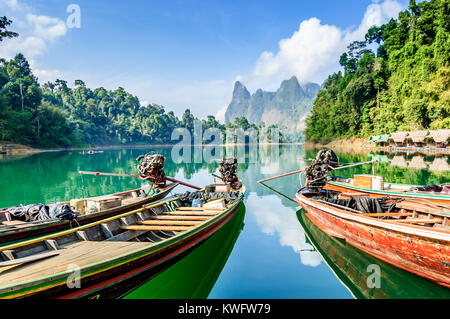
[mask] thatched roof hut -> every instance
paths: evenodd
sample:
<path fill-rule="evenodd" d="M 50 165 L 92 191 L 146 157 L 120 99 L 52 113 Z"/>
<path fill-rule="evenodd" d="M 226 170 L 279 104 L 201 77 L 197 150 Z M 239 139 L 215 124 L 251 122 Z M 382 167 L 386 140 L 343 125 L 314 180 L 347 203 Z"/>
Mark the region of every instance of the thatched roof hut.
<path fill-rule="evenodd" d="M 432 138 L 436 143 L 447 143 L 450 137 L 450 129 L 441 129 L 439 130 L 435 130 L 429 131 L 428 137 Z"/>
<path fill-rule="evenodd" d="M 405 142 L 406 139 L 409 133 L 410 132 L 405 131 L 401 131 L 399 132 L 391 133 L 390 135 L 390 139 L 397 143 L 401 143 Z"/>
<path fill-rule="evenodd" d="M 409 132 L 408 138 L 409 138 L 415 143 L 423 143 L 428 135 L 428 130 L 419 130 L 421 131 L 417 131 Z"/>

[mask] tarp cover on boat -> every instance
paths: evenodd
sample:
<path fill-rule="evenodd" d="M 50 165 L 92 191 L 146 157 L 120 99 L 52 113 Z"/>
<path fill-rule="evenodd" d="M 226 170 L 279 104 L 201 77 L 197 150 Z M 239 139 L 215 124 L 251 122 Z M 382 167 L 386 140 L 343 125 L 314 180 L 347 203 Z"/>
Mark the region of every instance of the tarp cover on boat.
<path fill-rule="evenodd" d="M 203 199 L 205 202 L 209 200 L 213 200 L 223 198 L 225 199 L 226 203 L 233 201 L 238 199 L 239 195 L 237 192 L 204 192 L 200 191 L 192 192 L 187 191 L 186 193 L 182 194 L 179 198 L 182 202 L 191 204 L 194 199 Z"/>
<path fill-rule="evenodd" d="M 382 198 L 376 198 L 360 197 L 358 198 L 343 199 L 329 198 L 321 198 L 321 200 L 334 204 L 341 206 L 347 207 L 358 211 L 362 213 L 382 213 L 390 210 L 394 207 L 389 207 L 391 206 L 386 203 L 386 199 Z"/>
<path fill-rule="evenodd" d="M 44 220 L 53 219 L 60 219 L 71 220 L 75 219 L 77 215 L 71 209 L 69 205 L 65 204 L 53 204 L 49 205 L 37 204 L 30 204 L 32 205 L 12 207 L 8 209 L 8 211 L 13 219 L 28 222 Z"/>

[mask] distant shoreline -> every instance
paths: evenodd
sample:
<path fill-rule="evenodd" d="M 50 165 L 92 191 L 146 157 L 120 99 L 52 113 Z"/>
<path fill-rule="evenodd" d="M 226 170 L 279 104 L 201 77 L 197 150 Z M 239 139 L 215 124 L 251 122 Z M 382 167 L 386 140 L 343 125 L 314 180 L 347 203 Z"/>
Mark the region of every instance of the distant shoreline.
<path fill-rule="evenodd" d="M 302 144 L 303 148 L 309 150 L 313 150 L 321 148 L 327 148 L 331 149 L 336 152 L 341 153 L 348 153 L 361 154 L 369 152 L 367 151 L 377 149 L 368 143 L 367 139 L 362 138 L 350 137 L 352 138 L 336 139 L 326 144 L 310 142 L 306 142 Z"/>
<path fill-rule="evenodd" d="M 172 147 L 179 144 L 130 144 L 120 145 L 98 145 L 91 147 L 78 147 L 60 148 L 40 149 L 20 144 L 13 143 L 0 141 L 0 147 L 5 147 L 8 155 L 24 155 L 47 152 L 72 151 L 100 150 L 117 149 L 139 148 L 158 147 Z M 211 144 L 193 144 L 190 146 L 212 146 L 219 146 L 226 147 L 231 146 L 256 145 L 300 145 L 303 143 L 297 142 L 293 143 L 246 143 L 248 144 L 240 143 L 233 143 Z"/>

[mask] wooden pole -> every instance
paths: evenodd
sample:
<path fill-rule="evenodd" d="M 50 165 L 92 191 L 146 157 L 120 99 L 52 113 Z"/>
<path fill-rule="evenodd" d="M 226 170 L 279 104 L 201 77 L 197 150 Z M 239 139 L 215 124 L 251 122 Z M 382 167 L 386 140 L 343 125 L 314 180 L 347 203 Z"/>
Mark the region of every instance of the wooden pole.
<path fill-rule="evenodd" d="M 298 174 L 305 171 L 305 169 L 301 169 L 303 170 L 300 170 L 284 174 L 275 176 L 273 177 L 268 178 L 257 181 L 259 183 L 265 182 L 271 180 L 283 177 L 291 175 Z"/>
<path fill-rule="evenodd" d="M 131 177 L 138 178 L 145 180 L 146 180 L 150 179 L 139 175 L 125 174 L 113 173 L 95 172 L 83 171 L 79 171 L 80 174 L 94 175 L 96 176 L 100 175 L 105 176 L 127 177 Z M 170 177 L 166 177 L 167 180 L 192 188 L 198 190 L 202 189 L 201 188 L 175 179 Z"/>

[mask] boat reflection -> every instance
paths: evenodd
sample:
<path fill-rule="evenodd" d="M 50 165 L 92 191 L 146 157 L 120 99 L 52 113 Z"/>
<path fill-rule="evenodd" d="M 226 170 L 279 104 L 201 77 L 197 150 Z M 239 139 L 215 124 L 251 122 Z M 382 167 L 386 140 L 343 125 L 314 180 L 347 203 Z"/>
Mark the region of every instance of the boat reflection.
<path fill-rule="evenodd" d="M 123 299 L 203 299 L 207 298 L 227 261 L 238 237 L 244 226 L 245 206 L 241 203 L 240 207 L 233 217 L 220 229 L 202 244 L 172 266 L 151 279 L 140 278 L 132 290 L 122 296 Z"/>
<path fill-rule="evenodd" d="M 307 212 L 300 209 L 297 213 L 297 217 L 304 230 L 308 240 L 320 255 L 337 277 L 357 299 L 446 299 L 450 298 L 450 289 L 437 285 L 427 280 L 386 263 L 359 250 L 342 240 L 329 236 L 317 227 L 310 219 Z M 379 269 L 380 278 L 379 285 L 374 281 L 375 267 Z"/>

